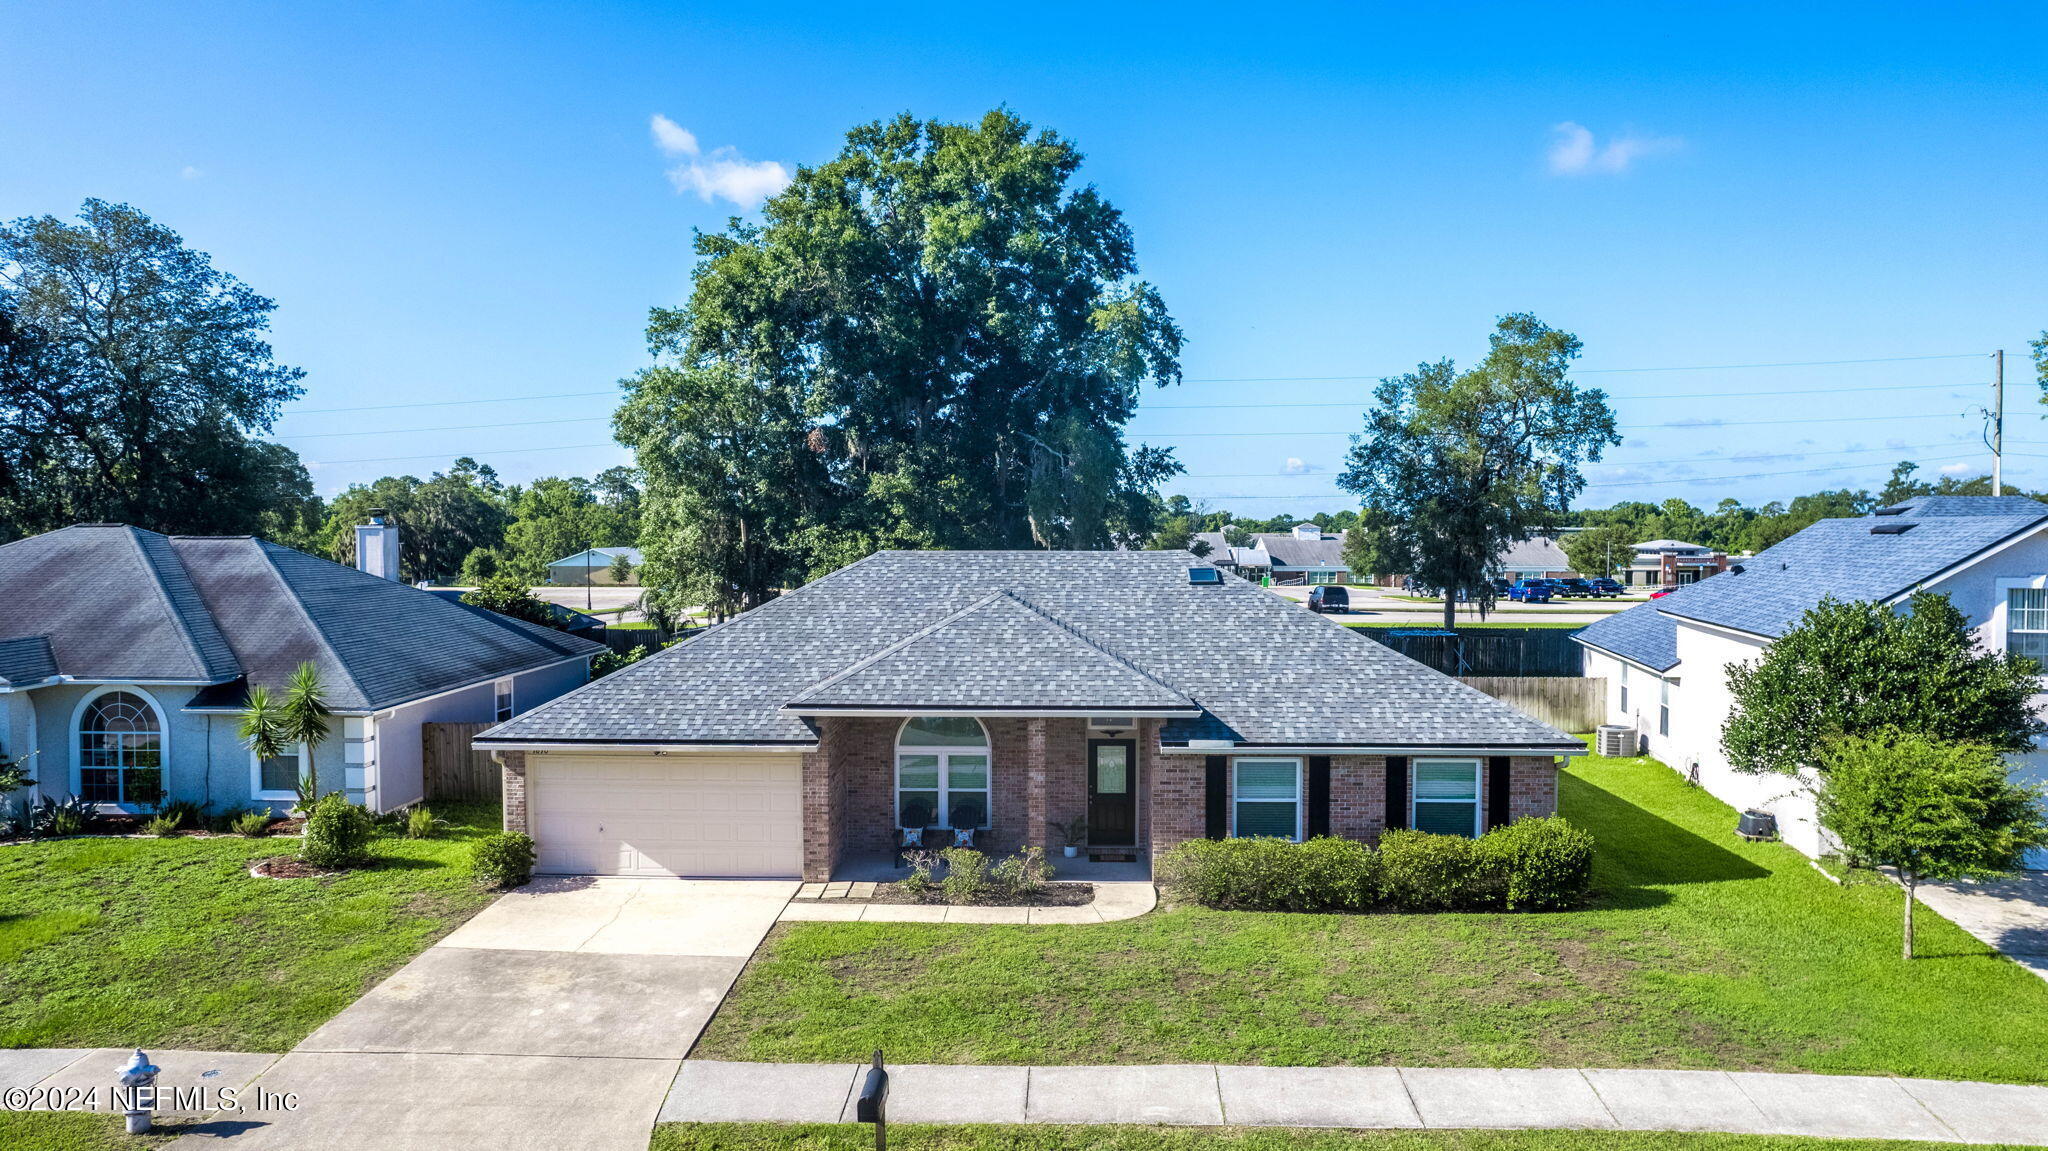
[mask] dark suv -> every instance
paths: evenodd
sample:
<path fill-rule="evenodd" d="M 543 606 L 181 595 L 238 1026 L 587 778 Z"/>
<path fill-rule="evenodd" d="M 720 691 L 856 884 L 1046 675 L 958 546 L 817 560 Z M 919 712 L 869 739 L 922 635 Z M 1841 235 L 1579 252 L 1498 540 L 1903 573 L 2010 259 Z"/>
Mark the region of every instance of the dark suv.
<path fill-rule="evenodd" d="M 1599 594 L 1590 581 L 1582 578 L 1564 578 L 1550 581 L 1553 585 L 1555 591 L 1563 598 L 1586 598 L 1595 597 Z"/>
<path fill-rule="evenodd" d="M 1330 585 L 1317 585 L 1311 590 L 1307 603 L 1309 610 L 1320 613 L 1327 613 L 1331 612 L 1346 613 L 1350 611 L 1348 591 L 1345 587 Z"/>
<path fill-rule="evenodd" d="M 1617 597 L 1623 592 L 1622 586 L 1616 581 L 1610 578 L 1598 577 L 1587 581 L 1593 590 L 1593 594 L 1600 597 Z"/>

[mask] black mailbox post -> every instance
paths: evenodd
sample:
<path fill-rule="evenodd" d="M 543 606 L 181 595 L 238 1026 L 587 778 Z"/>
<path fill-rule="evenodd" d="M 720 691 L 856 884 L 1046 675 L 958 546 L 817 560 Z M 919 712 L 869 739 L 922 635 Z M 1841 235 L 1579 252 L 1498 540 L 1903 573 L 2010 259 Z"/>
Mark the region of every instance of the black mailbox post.
<path fill-rule="evenodd" d="M 876 1049 L 871 1067 L 867 1072 L 856 1104 L 855 1117 L 857 1122 L 874 1124 L 875 1130 L 875 1144 L 877 1151 L 886 1151 L 886 1115 L 889 1090 L 889 1072 L 884 1068 L 882 1051 Z"/>

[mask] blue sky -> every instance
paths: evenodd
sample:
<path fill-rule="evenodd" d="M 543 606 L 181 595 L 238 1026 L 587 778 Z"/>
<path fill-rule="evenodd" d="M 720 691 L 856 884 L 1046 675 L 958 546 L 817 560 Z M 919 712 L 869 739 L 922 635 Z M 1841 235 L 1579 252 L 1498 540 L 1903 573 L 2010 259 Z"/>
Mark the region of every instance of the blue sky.
<path fill-rule="evenodd" d="M 1132 438 L 1175 445 L 1191 473 L 1170 488 L 1259 515 L 1349 507 L 1331 482 L 1374 377 L 1445 355 L 1471 360 L 1497 314 L 1528 309 L 1585 339 L 1584 382 L 1609 389 L 1629 440 L 1592 471 L 1591 506 L 1626 498 L 1760 501 L 1843 484 L 1875 487 L 1898 457 L 1975 470 L 1991 348 L 2007 348 L 2014 482 L 2048 488 L 2048 439 L 2024 343 L 2048 325 L 2048 64 L 2038 51 L 2048 16 L 2038 5 L 1599 6 L 1245 5 L 138 5 L 16 0 L 0 66 L 0 215 L 71 214 L 86 195 L 134 202 L 279 303 L 274 340 L 282 359 L 308 368 L 307 393 L 277 429 L 310 463 L 321 491 L 473 453 L 513 480 L 598 470 L 629 457 L 607 439 L 613 383 L 643 364 L 646 308 L 685 297 L 692 228 L 715 228 L 789 168 L 830 158 L 849 125 L 899 112 L 964 120 L 1000 103 L 1079 142 L 1084 173 L 1129 215 L 1144 266 L 1189 334 L 1185 385 L 1148 395 Z M 1948 356 L 1744 370 L 1615 370 Z"/>

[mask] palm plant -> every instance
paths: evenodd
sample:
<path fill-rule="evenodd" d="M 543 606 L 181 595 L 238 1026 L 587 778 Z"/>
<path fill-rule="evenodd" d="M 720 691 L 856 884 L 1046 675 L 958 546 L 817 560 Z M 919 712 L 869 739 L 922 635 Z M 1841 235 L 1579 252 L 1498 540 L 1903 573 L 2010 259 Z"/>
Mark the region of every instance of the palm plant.
<path fill-rule="evenodd" d="M 324 689 L 317 667 L 309 661 L 301 663 L 290 676 L 280 701 L 268 687 L 252 687 L 240 716 L 238 735 L 260 760 L 282 757 L 303 746 L 309 759 L 317 746 L 328 738 L 331 713 L 324 700 Z M 298 811 L 308 811 L 317 794 L 317 777 L 310 771 L 301 776 L 296 787 Z"/>

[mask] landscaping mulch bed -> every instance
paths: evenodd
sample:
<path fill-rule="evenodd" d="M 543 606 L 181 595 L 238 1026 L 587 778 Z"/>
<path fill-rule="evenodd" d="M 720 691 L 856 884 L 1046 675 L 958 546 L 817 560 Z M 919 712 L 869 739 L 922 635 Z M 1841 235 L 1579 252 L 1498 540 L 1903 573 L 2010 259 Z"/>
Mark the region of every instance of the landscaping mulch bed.
<path fill-rule="evenodd" d="M 260 877 L 277 879 L 310 878 L 334 875 L 340 873 L 309 864 L 294 856 L 275 856 L 256 861 L 250 868 L 251 874 Z"/>
<path fill-rule="evenodd" d="M 975 901 L 970 906 L 1008 906 L 1043 907 L 1082 906 L 1094 902 L 1093 884 L 1060 882 L 1046 885 L 1033 894 L 1022 898 L 997 898 Z M 935 887 L 923 893 L 913 893 L 898 883 L 878 884 L 873 899 L 862 902 L 885 904 L 908 904 L 945 905 L 949 903 L 942 890 Z"/>

